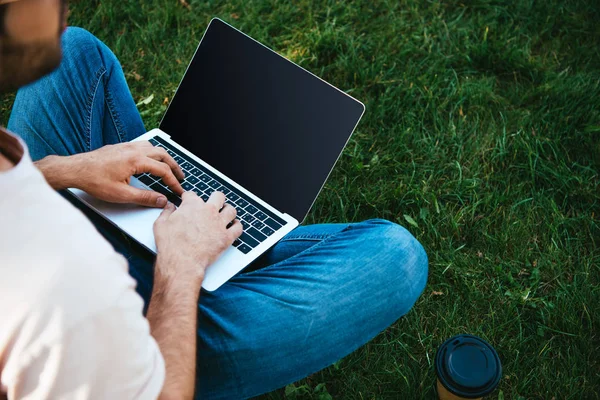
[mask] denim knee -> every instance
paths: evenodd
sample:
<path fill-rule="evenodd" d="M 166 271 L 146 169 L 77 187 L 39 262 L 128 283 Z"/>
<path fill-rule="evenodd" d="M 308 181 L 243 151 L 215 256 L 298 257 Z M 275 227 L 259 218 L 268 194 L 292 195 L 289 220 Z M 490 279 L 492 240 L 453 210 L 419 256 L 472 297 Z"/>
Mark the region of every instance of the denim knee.
<path fill-rule="evenodd" d="M 392 252 L 397 252 L 397 259 L 408 260 L 410 262 L 396 263 L 390 263 L 387 272 L 390 276 L 399 275 L 403 277 L 409 284 L 401 290 L 409 290 L 409 293 L 403 293 L 412 301 L 408 301 L 405 305 L 410 307 L 403 311 L 407 312 L 412 307 L 424 290 L 427 282 L 428 274 L 428 257 L 421 243 L 405 228 L 400 225 L 385 219 L 370 219 L 362 223 L 372 226 L 372 236 L 369 240 L 385 240 L 387 244 L 386 248 Z M 406 253 L 410 253 L 408 257 Z"/>
<path fill-rule="evenodd" d="M 83 28 L 75 27 L 69 27 L 65 32 L 62 37 L 63 61 L 69 62 L 81 66 L 82 63 L 89 64 L 93 64 L 94 67 L 104 65 L 108 62 L 112 62 L 116 61 L 116 57 L 106 45 L 91 33 Z"/>
<path fill-rule="evenodd" d="M 83 49 L 87 49 L 91 47 L 95 47 L 100 41 L 93 34 L 86 30 L 82 28 L 78 27 L 69 27 L 62 36 L 62 43 L 63 51 L 68 51 L 69 53 L 73 50 Z"/>

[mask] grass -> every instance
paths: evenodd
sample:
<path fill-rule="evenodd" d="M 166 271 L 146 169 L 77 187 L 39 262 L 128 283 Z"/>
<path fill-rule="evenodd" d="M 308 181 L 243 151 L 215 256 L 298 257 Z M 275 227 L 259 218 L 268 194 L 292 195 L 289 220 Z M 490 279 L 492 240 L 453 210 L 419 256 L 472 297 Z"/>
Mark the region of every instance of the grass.
<path fill-rule="evenodd" d="M 121 59 L 136 101 L 155 95 L 155 101 L 139 106 L 148 127 L 156 126 L 165 108 L 162 99 L 170 99 L 210 18 L 220 17 L 366 103 L 367 112 L 310 215 L 306 223 L 386 218 L 405 225 L 424 245 L 430 257 L 430 280 L 425 293 L 411 312 L 364 347 L 329 368 L 283 390 L 266 395 L 263 399 L 329 399 L 431 399 L 435 397 L 433 360 L 437 346 L 447 337 L 460 333 L 478 334 L 497 346 L 505 372 L 495 399 L 600 399 L 600 259 L 599 242 L 600 190 L 600 4 L 592 1 L 475 0 L 421 1 L 357 0 L 353 1 L 189 0 L 190 9 L 178 1 L 73 1 L 71 23 L 87 28 L 106 42 Z M 0 101 L 1 122 L 6 122 L 12 96 L 6 96 Z"/>

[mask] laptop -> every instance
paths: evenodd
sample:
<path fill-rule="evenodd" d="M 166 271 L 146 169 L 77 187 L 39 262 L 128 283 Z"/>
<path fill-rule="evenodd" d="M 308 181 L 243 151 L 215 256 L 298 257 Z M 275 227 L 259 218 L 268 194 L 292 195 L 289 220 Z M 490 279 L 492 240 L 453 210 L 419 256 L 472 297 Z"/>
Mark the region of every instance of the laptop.
<path fill-rule="evenodd" d="M 304 220 L 366 109 L 363 104 L 219 19 L 211 20 L 180 84 L 159 126 L 134 140 L 148 140 L 155 146 L 163 147 L 180 165 L 187 177 L 182 185 L 185 190 L 192 190 L 206 201 L 213 191 L 223 191 L 229 204 L 237 209 L 237 218 L 243 223 L 244 233 L 207 269 L 202 287 L 213 292 L 275 244 Z M 112 204 L 101 201 L 77 189 L 69 189 L 76 197 L 149 250 L 156 253 L 153 225 L 162 210 L 132 205 Z M 147 173 L 130 178 L 133 186 L 162 193 L 178 207 L 182 200 L 167 188 L 160 179 Z"/>

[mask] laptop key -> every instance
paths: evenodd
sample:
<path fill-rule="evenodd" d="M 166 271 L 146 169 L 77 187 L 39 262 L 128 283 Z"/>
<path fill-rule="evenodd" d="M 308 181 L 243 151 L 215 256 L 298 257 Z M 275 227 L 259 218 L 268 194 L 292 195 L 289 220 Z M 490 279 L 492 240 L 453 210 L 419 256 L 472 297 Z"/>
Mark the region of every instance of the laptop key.
<path fill-rule="evenodd" d="M 206 174 L 204 174 L 199 176 L 200 181 L 205 182 L 203 183 L 207 183 L 210 182 L 211 178 Z"/>
<path fill-rule="evenodd" d="M 149 140 L 149 142 L 154 146 L 156 146 L 160 143 L 157 140 L 152 138 L 152 139 Z"/>
<path fill-rule="evenodd" d="M 240 241 L 241 240 L 245 243 L 254 248 L 255 247 L 260 243 L 245 232 L 244 231 L 240 237 Z"/>
<path fill-rule="evenodd" d="M 231 244 L 235 247 L 237 247 L 241 244 L 243 243 L 238 239 L 237 239 Z"/>
<path fill-rule="evenodd" d="M 253 227 L 251 227 L 247 230 L 248 234 L 249 234 L 261 242 L 268 238 L 256 229 Z"/>
<path fill-rule="evenodd" d="M 164 195 L 168 200 L 169 201 L 177 206 L 178 206 L 182 203 L 181 199 L 172 192 L 163 186 L 156 182 L 154 184 L 150 185 L 150 188 Z"/>
<path fill-rule="evenodd" d="M 198 196 L 202 196 L 204 193 L 200 190 L 197 188 L 193 188 L 192 191 L 195 192 Z"/>
<path fill-rule="evenodd" d="M 261 232 L 268 236 L 272 235 L 274 232 L 274 230 L 273 230 L 267 226 L 265 226 L 265 227 L 261 229 Z"/>
<path fill-rule="evenodd" d="M 246 211 L 253 215 L 258 211 L 258 209 L 252 205 L 250 203 L 246 208 L 245 206 Z"/>
<path fill-rule="evenodd" d="M 214 189 L 210 188 L 208 188 L 204 190 L 206 194 L 210 196 L 214 191 Z"/>
<path fill-rule="evenodd" d="M 226 199 L 225 203 L 230 205 L 236 209 L 236 213 L 237 211 L 239 214 L 239 210 L 238 210 L 236 205 L 230 201 L 231 200 Z"/>
<path fill-rule="evenodd" d="M 282 227 L 280 224 L 271 218 L 268 218 L 263 222 L 271 228 L 276 231 Z"/>
<path fill-rule="evenodd" d="M 202 174 L 201 170 L 197 169 L 199 168 L 194 167 L 189 170 L 190 174 L 194 175 L 195 176 L 200 176 Z"/>
<path fill-rule="evenodd" d="M 186 180 L 192 184 L 196 185 L 199 181 L 199 179 L 195 176 L 190 173 L 187 177 Z"/>
<path fill-rule="evenodd" d="M 219 186 L 216 190 L 221 192 L 225 194 L 226 195 L 230 193 L 231 191 L 224 186 Z"/>
<path fill-rule="evenodd" d="M 157 181 L 151 185 L 151 188 L 156 191 L 157 191 L 166 195 L 169 194 L 173 194 L 173 192 L 161 181 Z"/>
<path fill-rule="evenodd" d="M 181 164 L 185 162 L 185 160 L 181 157 L 179 156 L 175 156 L 174 159 L 181 167 Z"/>
<path fill-rule="evenodd" d="M 201 199 L 205 201 L 205 202 L 208 201 L 209 197 L 208 195 L 204 194 L 203 194 L 199 197 L 203 198 Z"/>
<path fill-rule="evenodd" d="M 171 191 L 170 187 L 161 179 L 162 180 L 157 181 L 159 184 L 168 190 Z"/>
<path fill-rule="evenodd" d="M 235 202 L 240 198 L 236 193 L 232 192 L 230 192 L 227 196 L 227 198 L 234 202 Z"/>
<path fill-rule="evenodd" d="M 201 190 L 205 190 L 209 187 L 203 182 L 199 182 L 195 184 L 196 187 Z"/>
<path fill-rule="evenodd" d="M 180 165 L 182 169 L 189 170 L 193 168 L 194 168 L 193 165 L 186 161 L 184 163 Z"/>
<path fill-rule="evenodd" d="M 251 224 L 251 223 L 255 220 L 254 217 L 247 213 L 245 213 L 242 217 L 243 220 Z"/>
<path fill-rule="evenodd" d="M 243 253 L 246 254 L 248 253 L 253 249 L 247 245 L 243 243 L 236 248 L 239 250 Z"/>
<path fill-rule="evenodd" d="M 264 213 L 261 211 L 257 212 L 259 213 L 254 214 L 255 218 L 260 219 L 258 220 L 264 221 L 268 216 Z"/>
<path fill-rule="evenodd" d="M 243 227 L 243 231 L 245 231 L 251 227 L 251 225 L 247 222 L 242 219 L 240 221 Z"/>
<path fill-rule="evenodd" d="M 245 208 L 249 203 L 245 200 L 241 198 L 239 198 L 236 202 L 236 204 L 242 208 Z"/>
<path fill-rule="evenodd" d="M 255 219 L 252 223 L 252 226 L 256 228 L 257 229 L 262 229 L 265 225 L 260 221 Z"/>
<path fill-rule="evenodd" d="M 210 180 L 212 181 L 208 182 L 208 185 L 214 189 L 216 189 L 220 186 L 219 182 L 218 182 L 214 180 Z"/>
<path fill-rule="evenodd" d="M 194 187 L 190 182 L 186 181 L 187 182 L 183 182 L 181 186 L 186 191 L 191 191 L 195 188 Z"/>
<path fill-rule="evenodd" d="M 155 182 L 150 176 L 146 175 L 142 175 L 142 176 L 138 178 L 141 182 L 149 186 L 151 185 Z"/>

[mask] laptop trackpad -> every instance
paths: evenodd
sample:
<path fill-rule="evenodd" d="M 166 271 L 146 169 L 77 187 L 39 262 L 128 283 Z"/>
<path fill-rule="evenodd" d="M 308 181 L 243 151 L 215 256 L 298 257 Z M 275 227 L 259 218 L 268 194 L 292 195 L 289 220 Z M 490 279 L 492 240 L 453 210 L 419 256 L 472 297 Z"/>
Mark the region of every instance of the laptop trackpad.
<path fill-rule="evenodd" d="M 150 208 L 129 204 L 117 204 L 105 202 L 94 197 L 78 189 L 68 189 L 81 200 L 122 230 L 153 252 L 156 253 L 156 246 L 153 231 L 153 225 L 163 209 Z"/>

